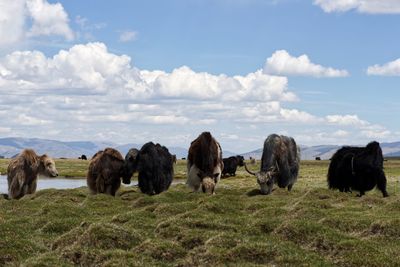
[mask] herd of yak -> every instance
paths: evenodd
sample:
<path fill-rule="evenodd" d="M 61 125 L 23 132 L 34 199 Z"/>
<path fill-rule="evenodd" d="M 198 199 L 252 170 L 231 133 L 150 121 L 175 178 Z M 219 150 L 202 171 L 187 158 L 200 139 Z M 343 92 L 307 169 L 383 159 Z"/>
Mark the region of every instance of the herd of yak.
<path fill-rule="evenodd" d="M 239 156 L 223 159 L 221 146 L 209 132 L 203 132 L 192 142 L 188 152 L 187 165 L 187 185 L 194 191 L 202 191 L 206 193 L 214 194 L 215 188 L 222 175 L 234 175 L 238 166 L 244 166 L 247 172 L 255 176 L 260 187 L 261 194 L 270 194 L 275 184 L 290 191 L 297 179 L 299 171 L 300 155 L 299 148 L 293 138 L 280 135 L 272 134 L 265 140 L 262 154 L 260 171 L 256 172 L 250 171 L 244 162 L 244 158 Z M 132 175 L 136 172 L 138 173 L 138 186 L 143 193 L 151 195 L 158 194 L 169 189 L 174 176 L 174 164 L 177 158 L 170 154 L 166 147 L 150 142 L 144 145 L 140 150 L 131 148 L 124 158 L 117 150 L 110 148 L 97 152 L 91 159 L 87 175 L 87 184 L 92 194 L 103 193 L 114 196 L 121 185 L 121 177 L 123 183 L 130 184 Z M 379 143 L 371 142 L 365 147 L 355 147 L 345 146 L 338 150 L 331 159 L 328 172 L 328 186 L 332 189 L 337 189 L 343 192 L 359 191 L 359 197 L 376 186 L 382 193 L 384 197 L 388 196 L 386 189 L 386 179 L 383 169 L 383 156 Z M 18 199 L 27 194 L 33 194 L 36 190 L 37 178 L 38 174 L 53 177 L 58 176 L 54 160 L 46 155 L 38 156 L 32 149 L 26 149 L 10 162 L 7 170 L 8 194 L 7 198 Z"/>

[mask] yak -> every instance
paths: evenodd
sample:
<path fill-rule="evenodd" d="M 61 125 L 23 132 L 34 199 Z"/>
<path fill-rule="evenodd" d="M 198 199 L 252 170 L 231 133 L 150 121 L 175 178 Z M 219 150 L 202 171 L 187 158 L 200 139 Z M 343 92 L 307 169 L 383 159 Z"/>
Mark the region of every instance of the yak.
<path fill-rule="evenodd" d="M 121 177 L 124 184 L 130 184 L 132 175 L 135 170 L 134 166 L 135 158 L 131 158 L 128 153 L 124 160 L 120 152 L 112 148 L 106 148 L 103 152 L 103 150 L 98 151 L 92 158 L 89 164 L 87 176 L 87 184 L 92 194 L 101 193 L 105 193 L 114 196 L 116 192 L 119 188 L 121 184 Z M 133 167 L 130 163 L 131 160 L 133 163 Z"/>
<path fill-rule="evenodd" d="M 246 171 L 252 175 L 256 176 L 258 184 L 260 185 L 261 190 L 261 194 L 271 194 L 275 182 L 281 189 L 286 187 L 290 192 L 297 179 L 298 173 L 299 171 L 300 155 L 299 149 L 294 139 L 283 135 L 270 134 L 264 143 L 263 152 L 261 160 L 261 164 L 260 171 L 256 173 L 249 171 L 246 165 L 245 166 Z"/>
<path fill-rule="evenodd" d="M 382 193 L 384 198 L 388 196 L 386 188 L 387 180 L 383 168 L 383 159 L 382 150 L 379 143 L 374 140 L 365 147 L 357 147 L 345 146 L 336 151 L 334 155 L 332 156 L 327 175 L 328 187 L 331 189 L 337 189 L 342 192 L 351 192 L 352 190 L 359 191 L 359 195 L 360 197 L 364 195 L 366 191 L 370 191 L 376 186 Z"/>
<path fill-rule="evenodd" d="M 223 160 L 224 166 L 222 173 L 222 177 L 226 177 L 227 175 L 231 176 L 235 176 L 236 175 L 236 171 L 238 166 L 244 166 L 244 157 L 239 155 L 235 156 L 232 156 L 228 158 L 224 158 Z"/>
<path fill-rule="evenodd" d="M 16 157 L 11 160 L 8 166 L 7 170 L 8 192 L 8 197 L 5 198 L 18 199 L 22 197 L 27 194 L 31 194 L 35 193 L 37 185 L 37 181 L 38 175 L 44 175 L 48 177 L 54 177 L 58 176 L 58 172 L 56 168 L 54 160 L 50 157 L 45 154 L 41 156 L 37 155 L 34 150 L 30 149 L 25 149 Z"/>
<path fill-rule="evenodd" d="M 187 164 L 187 185 L 195 192 L 200 190 L 200 186 L 204 193 L 209 193 L 214 194 L 216 185 L 220 179 L 224 164 L 222 158 L 222 151 L 220 145 L 212 136 L 210 132 L 203 132 L 193 141 L 191 143 L 189 150 Z"/>
<path fill-rule="evenodd" d="M 167 190 L 170 186 L 172 182 L 174 174 L 174 170 L 173 166 L 174 162 L 174 156 L 170 154 L 168 149 L 166 147 L 159 144 L 155 144 L 152 142 L 148 142 L 141 148 L 137 155 L 136 162 L 137 169 L 138 173 L 138 185 L 142 193 L 150 195 L 155 195 Z"/>

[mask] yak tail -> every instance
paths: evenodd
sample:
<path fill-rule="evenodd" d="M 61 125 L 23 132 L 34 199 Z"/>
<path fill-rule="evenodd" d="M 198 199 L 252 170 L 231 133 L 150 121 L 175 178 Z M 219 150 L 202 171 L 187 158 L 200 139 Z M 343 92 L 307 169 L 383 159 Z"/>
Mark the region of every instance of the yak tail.
<path fill-rule="evenodd" d="M 100 173 L 97 177 L 96 182 L 96 188 L 98 193 L 104 193 L 105 191 L 105 182 L 103 177 Z"/>

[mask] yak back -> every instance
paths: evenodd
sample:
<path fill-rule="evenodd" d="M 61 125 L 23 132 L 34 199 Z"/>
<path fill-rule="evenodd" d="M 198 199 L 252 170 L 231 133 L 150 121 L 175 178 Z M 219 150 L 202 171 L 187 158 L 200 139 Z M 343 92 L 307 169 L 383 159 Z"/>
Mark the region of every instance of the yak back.
<path fill-rule="evenodd" d="M 221 151 L 219 151 L 219 145 L 209 132 L 203 132 L 199 137 L 192 141 L 189 150 L 188 161 L 189 159 L 190 164 L 194 164 L 203 172 L 208 176 L 212 176 L 214 171 L 214 167 L 217 166 L 222 159 Z"/>
<path fill-rule="evenodd" d="M 379 172 L 383 172 L 383 157 L 382 150 L 378 142 L 374 141 L 369 143 L 366 147 L 359 147 L 345 146 L 336 151 L 332 157 L 328 170 L 328 184 L 329 188 L 334 188 L 349 187 L 350 185 L 348 180 L 343 180 L 343 175 L 351 175 L 355 173 L 367 171 L 376 170 Z"/>
<path fill-rule="evenodd" d="M 293 178 L 297 177 L 299 169 L 300 155 L 297 145 L 294 139 L 290 137 L 274 134 L 272 134 L 265 140 L 261 162 L 261 172 L 266 172 L 278 166 L 279 175 L 281 179 L 278 179 L 278 184 L 281 182 L 285 183 Z"/>
<path fill-rule="evenodd" d="M 173 156 L 169 152 L 169 151 L 166 147 L 159 144 L 155 144 L 152 142 L 148 142 L 142 147 L 137 156 L 137 170 L 139 173 L 139 179 L 142 177 L 146 179 L 151 179 L 155 192 L 159 193 L 169 187 L 172 181 L 173 177 Z M 143 181 L 139 181 L 140 185 Z"/>
<path fill-rule="evenodd" d="M 15 158 L 11 159 L 7 169 L 8 179 L 9 179 L 14 176 L 16 171 L 23 170 L 26 176 L 26 179 L 35 179 L 37 174 L 38 174 L 40 163 L 40 157 L 36 154 L 34 150 L 30 149 L 25 149 Z"/>
<path fill-rule="evenodd" d="M 155 144 L 152 142 L 148 142 L 142 147 L 137 156 L 138 165 L 137 168 L 138 171 L 155 170 L 160 167 L 166 171 L 170 171 L 173 167 L 173 158 L 166 147 L 159 144 Z"/>
<path fill-rule="evenodd" d="M 124 163 L 124 159 L 120 153 L 120 152 L 115 149 L 111 148 L 107 148 L 103 151 L 98 151 L 93 157 L 90 163 L 89 167 L 91 171 L 94 175 L 97 175 L 97 173 L 103 172 L 107 178 L 111 173 L 115 173 L 122 172 L 123 165 Z"/>

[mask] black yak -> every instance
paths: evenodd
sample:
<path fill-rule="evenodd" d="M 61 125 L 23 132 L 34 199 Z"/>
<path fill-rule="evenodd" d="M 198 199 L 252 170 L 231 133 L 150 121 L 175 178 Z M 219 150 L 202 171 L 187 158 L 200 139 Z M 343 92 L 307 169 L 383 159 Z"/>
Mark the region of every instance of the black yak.
<path fill-rule="evenodd" d="M 376 186 L 382 193 L 384 197 L 388 196 L 386 189 L 386 178 L 383 169 L 383 157 L 381 148 L 378 142 L 370 142 L 366 147 L 355 147 L 345 146 L 338 150 L 332 157 L 329 167 L 327 179 L 329 188 L 332 189 L 338 189 L 342 192 L 350 192 L 353 190 L 359 191 L 359 196 L 364 195 L 366 191 L 372 190 Z"/>
<path fill-rule="evenodd" d="M 272 134 L 265 140 L 261 162 L 261 167 L 259 172 L 255 173 L 248 170 L 246 164 L 245 167 L 246 171 L 257 177 L 257 181 L 260 186 L 262 194 L 271 194 L 274 185 L 276 182 L 281 189 L 287 187 L 290 192 L 295 182 L 296 182 L 299 170 L 300 156 L 299 150 L 294 139 L 286 136 Z"/>
<path fill-rule="evenodd" d="M 236 171 L 238 166 L 244 166 L 244 157 L 239 155 L 235 156 L 232 156 L 228 158 L 224 158 L 223 160 L 224 166 L 222 173 L 223 178 L 224 177 L 228 175 L 233 176 L 237 175 L 236 174 Z"/>
<path fill-rule="evenodd" d="M 92 158 L 89 164 L 87 176 L 87 184 L 91 193 L 95 194 L 98 193 L 105 193 L 114 196 L 116 192 L 119 188 L 121 183 L 121 177 L 124 184 L 130 184 L 132 175 L 134 171 L 134 168 L 127 168 L 128 165 L 120 153 L 120 152 L 112 148 L 107 148 L 103 151 L 98 151 Z M 128 158 L 128 155 L 125 157 Z"/>
<path fill-rule="evenodd" d="M 192 141 L 189 150 L 187 164 L 187 185 L 194 191 L 199 191 L 200 187 L 204 193 L 209 193 L 214 194 L 215 187 L 220 179 L 222 171 L 224 167 L 221 148 L 219 144 L 212 136 L 209 132 L 203 132 L 199 137 Z"/>
<path fill-rule="evenodd" d="M 155 143 L 151 142 L 144 144 L 137 156 L 137 160 L 138 182 L 139 187 L 142 192 L 151 195 L 158 194 L 168 189 L 172 182 L 174 174 L 173 163 L 174 165 L 174 157 L 169 152 L 167 148 L 158 144 L 154 144 Z"/>

